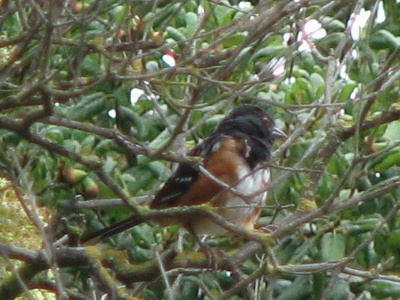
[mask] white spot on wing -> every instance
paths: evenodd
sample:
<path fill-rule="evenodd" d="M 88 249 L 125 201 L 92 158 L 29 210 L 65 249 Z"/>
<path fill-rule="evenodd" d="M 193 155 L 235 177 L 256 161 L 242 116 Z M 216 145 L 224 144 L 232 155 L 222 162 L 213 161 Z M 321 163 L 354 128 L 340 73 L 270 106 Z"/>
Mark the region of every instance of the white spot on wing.
<path fill-rule="evenodd" d="M 187 177 L 177 177 L 175 180 L 175 182 L 182 183 L 188 183 L 193 181 L 193 177 L 189 176 Z"/>
<path fill-rule="evenodd" d="M 214 144 L 211 150 L 211 153 L 215 153 L 216 152 L 220 149 L 221 145 L 221 144 L 222 143 L 218 142 Z"/>
<path fill-rule="evenodd" d="M 169 200 L 176 198 L 183 193 L 179 192 L 176 192 L 176 193 L 169 194 L 164 197 L 160 199 L 160 203 L 167 203 L 171 201 Z"/>

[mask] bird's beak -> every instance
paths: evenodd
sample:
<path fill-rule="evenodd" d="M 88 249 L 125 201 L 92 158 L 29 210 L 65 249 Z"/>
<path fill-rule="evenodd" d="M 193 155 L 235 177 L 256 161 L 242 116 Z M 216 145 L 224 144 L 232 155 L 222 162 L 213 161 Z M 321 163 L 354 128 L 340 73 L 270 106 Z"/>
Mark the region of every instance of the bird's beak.
<path fill-rule="evenodd" d="M 272 134 L 275 139 L 286 139 L 287 137 L 287 135 L 280 129 L 276 127 L 274 127 L 272 131 Z"/>

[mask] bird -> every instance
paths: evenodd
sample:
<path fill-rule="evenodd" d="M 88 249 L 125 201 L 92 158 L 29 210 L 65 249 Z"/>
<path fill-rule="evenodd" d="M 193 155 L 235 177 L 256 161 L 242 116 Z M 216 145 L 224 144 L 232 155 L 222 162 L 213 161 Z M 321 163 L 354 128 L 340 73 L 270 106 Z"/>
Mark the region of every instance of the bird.
<path fill-rule="evenodd" d="M 160 210 L 177 207 L 188 207 L 206 204 L 210 204 L 218 215 L 235 226 L 241 226 L 245 229 L 253 229 L 260 213 L 270 180 L 270 168 L 267 163 L 271 158 L 272 147 L 276 139 L 286 139 L 286 134 L 276 126 L 272 118 L 262 109 L 257 106 L 246 104 L 234 109 L 221 121 L 212 134 L 187 153 L 189 157 L 198 157 L 197 163 L 180 162 L 176 170 L 161 188 L 148 206 L 154 210 Z M 204 235 L 222 235 L 228 230 L 205 214 L 189 215 L 178 215 L 161 219 L 157 218 L 156 222 L 163 226 L 179 224 L 197 237 Z M 96 240 L 103 240 L 147 221 L 143 216 L 133 214 L 133 216 L 88 235 L 81 240 L 83 244 Z"/>

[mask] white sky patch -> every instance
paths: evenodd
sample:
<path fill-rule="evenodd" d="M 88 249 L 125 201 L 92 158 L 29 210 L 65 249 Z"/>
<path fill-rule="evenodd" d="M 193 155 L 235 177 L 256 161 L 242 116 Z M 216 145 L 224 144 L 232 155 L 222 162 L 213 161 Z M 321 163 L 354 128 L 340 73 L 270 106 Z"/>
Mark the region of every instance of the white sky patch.
<path fill-rule="evenodd" d="M 337 115 L 342 117 L 343 116 L 345 115 L 345 111 L 343 108 L 341 109 L 337 112 Z"/>
<path fill-rule="evenodd" d="M 107 114 L 111 119 L 115 119 L 116 117 L 116 110 L 114 109 L 110 109 L 112 110 L 109 110 Z"/>
<path fill-rule="evenodd" d="M 286 42 L 288 42 L 292 36 L 292 33 L 287 32 L 283 34 L 283 40 Z"/>
<path fill-rule="evenodd" d="M 321 23 L 314 19 L 306 19 L 304 23 L 298 36 L 298 41 L 300 41 L 300 44 L 298 50 L 301 52 L 307 51 L 311 51 L 315 46 L 312 40 L 318 40 L 324 38 L 327 34 L 326 30 L 322 27 Z"/>
<path fill-rule="evenodd" d="M 307 37 L 311 38 L 312 39 L 321 39 L 327 35 L 326 31 L 318 21 L 314 19 L 309 19 L 305 21 L 302 33 Z"/>
<path fill-rule="evenodd" d="M 270 64 L 272 67 L 272 73 L 275 78 L 281 77 L 285 72 L 285 65 L 286 61 L 284 57 L 278 58 L 275 57 L 271 59 Z"/>
<path fill-rule="evenodd" d="M 355 87 L 350 95 L 350 99 L 353 100 L 358 100 L 358 87 Z"/>
<path fill-rule="evenodd" d="M 205 13 L 204 7 L 201 5 L 200 4 L 197 8 L 197 14 L 200 15 L 204 15 Z"/>
<path fill-rule="evenodd" d="M 349 76 L 347 72 L 347 66 L 345 65 L 341 65 L 343 66 L 338 66 L 340 67 L 339 74 L 340 78 L 344 79 L 345 80 L 349 80 Z"/>
<path fill-rule="evenodd" d="M 141 96 L 145 94 L 146 93 L 142 90 L 137 88 L 133 88 L 130 92 L 130 101 L 131 105 L 135 105 Z"/>
<path fill-rule="evenodd" d="M 243 9 L 250 8 L 251 7 L 251 3 L 247 1 L 242 1 L 238 3 L 238 7 L 239 9 Z"/>
<path fill-rule="evenodd" d="M 299 45 L 298 50 L 301 52 L 305 52 L 310 51 L 314 48 L 314 44 L 311 41 L 307 40 L 302 40 Z"/>
<path fill-rule="evenodd" d="M 377 14 L 375 20 L 375 22 L 379 24 L 385 21 L 386 19 L 385 11 L 384 10 L 383 3 L 381 0 L 378 5 Z"/>
<path fill-rule="evenodd" d="M 369 19 L 371 15 L 371 11 L 366 10 L 362 8 L 359 14 L 356 15 L 352 14 L 349 20 L 348 25 L 350 28 L 351 37 L 355 40 L 359 40 L 360 38 L 362 29 L 367 25 L 368 19 Z"/>
<path fill-rule="evenodd" d="M 359 55 L 359 54 L 354 48 L 351 53 L 351 57 L 354 59 L 358 59 Z"/>
<path fill-rule="evenodd" d="M 145 115 L 149 116 L 154 115 L 154 111 L 152 110 L 150 110 L 146 112 Z"/>
<path fill-rule="evenodd" d="M 287 84 L 294 84 L 296 80 L 296 78 L 292 76 L 292 77 L 287 78 L 283 81 Z"/>
<path fill-rule="evenodd" d="M 280 77 L 285 73 L 285 69 L 286 59 L 283 57 L 274 57 L 267 63 L 258 64 L 255 69 L 256 73 L 252 78 L 252 80 L 257 80 L 255 81 L 264 80 L 275 79 Z"/>
<path fill-rule="evenodd" d="M 348 75 L 347 69 L 348 71 L 348 66 L 346 65 L 341 65 L 338 61 L 338 68 L 340 68 L 339 71 L 339 77 L 347 81 L 350 80 L 349 73 Z M 354 48 L 351 52 L 350 57 L 354 60 L 358 59 L 359 56 L 357 51 Z"/>

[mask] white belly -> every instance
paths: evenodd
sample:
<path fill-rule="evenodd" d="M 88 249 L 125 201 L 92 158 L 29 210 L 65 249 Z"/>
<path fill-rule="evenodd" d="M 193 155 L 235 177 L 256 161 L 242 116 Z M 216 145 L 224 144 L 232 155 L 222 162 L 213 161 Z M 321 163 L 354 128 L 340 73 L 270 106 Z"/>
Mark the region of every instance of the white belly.
<path fill-rule="evenodd" d="M 240 171 L 239 177 L 241 179 L 234 188 L 235 192 L 228 189 L 221 194 L 222 197 L 228 196 L 225 204 L 220 208 L 216 209 L 216 212 L 229 222 L 239 226 L 243 226 L 248 229 L 252 229 L 255 221 L 257 220 L 263 201 L 267 195 L 266 189 L 270 178 L 270 174 L 269 170 L 265 168 L 261 169 L 255 168 L 252 172 L 247 168 Z M 196 221 L 191 224 L 192 228 L 197 235 L 208 234 L 217 235 L 226 232 L 226 229 L 217 224 L 213 221 L 209 219 L 199 218 L 204 220 L 200 221 Z"/>

